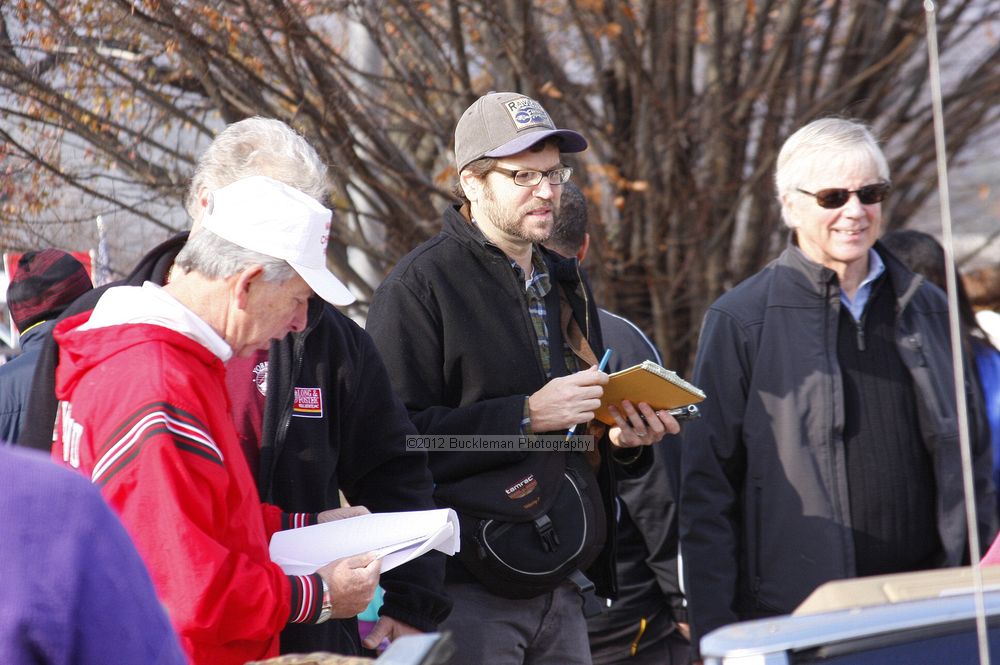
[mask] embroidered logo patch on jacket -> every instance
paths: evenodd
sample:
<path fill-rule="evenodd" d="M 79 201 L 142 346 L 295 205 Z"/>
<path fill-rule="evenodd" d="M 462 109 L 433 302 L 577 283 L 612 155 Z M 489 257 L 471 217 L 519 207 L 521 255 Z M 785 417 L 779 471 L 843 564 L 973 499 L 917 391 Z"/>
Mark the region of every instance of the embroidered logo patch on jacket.
<path fill-rule="evenodd" d="M 264 361 L 257 364 L 252 371 L 254 376 L 253 381 L 258 390 L 261 394 L 266 396 L 268 369 L 268 361 Z"/>
<path fill-rule="evenodd" d="M 299 417 L 316 418 L 323 418 L 323 412 L 322 393 L 320 388 L 295 387 L 294 391 L 293 416 Z"/>

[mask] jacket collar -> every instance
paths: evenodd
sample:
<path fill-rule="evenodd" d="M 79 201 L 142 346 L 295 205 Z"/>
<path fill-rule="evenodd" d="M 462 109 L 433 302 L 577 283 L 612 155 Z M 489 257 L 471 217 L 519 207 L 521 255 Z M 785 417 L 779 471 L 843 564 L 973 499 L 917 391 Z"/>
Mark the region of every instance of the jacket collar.
<path fill-rule="evenodd" d="M 177 256 L 189 237 L 189 232 L 184 231 L 175 235 L 160 244 L 145 255 L 136 266 L 123 283 L 139 286 L 147 280 L 159 285 L 165 285 L 170 271 Z"/>
<path fill-rule="evenodd" d="M 503 255 L 502 250 L 487 238 L 483 232 L 462 213 L 460 205 L 456 204 L 446 208 L 443 216 L 442 233 L 456 239 L 461 243 L 474 249 L 489 249 Z M 537 246 L 547 265 L 548 271 L 553 280 L 565 283 L 577 284 L 581 282 L 576 257 L 566 258 L 541 246 Z"/>
<path fill-rule="evenodd" d="M 805 254 L 798 245 L 792 232 L 789 238 L 788 245 L 785 252 L 777 260 L 778 264 L 792 269 L 806 281 L 817 294 L 824 295 L 832 285 L 838 285 L 836 272 L 814 261 Z"/>
<path fill-rule="evenodd" d="M 560 283 L 567 293 L 573 293 L 582 304 L 581 311 L 576 313 L 586 336 L 590 338 L 592 334 L 588 313 L 589 299 L 576 257 L 566 258 L 542 246 L 537 246 L 546 263 L 553 286 Z M 501 249 L 489 240 L 478 227 L 471 223 L 461 211 L 461 206 L 456 204 L 447 208 L 443 213 L 442 234 L 454 239 L 474 252 L 491 252 L 503 258 L 505 263 L 508 259 Z"/>
<path fill-rule="evenodd" d="M 883 261 L 897 300 L 898 310 L 904 309 L 925 280 L 923 276 L 910 270 L 887 249 L 880 241 L 876 241 L 874 248 Z"/>
<path fill-rule="evenodd" d="M 37 343 L 41 344 L 49 333 L 57 323 L 57 317 L 41 322 L 33 326 L 20 336 L 19 342 L 22 352 L 28 348 L 33 346 Z"/>
<path fill-rule="evenodd" d="M 791 269 L 808 283 L 815 294 L 824 297 L 829 293 L 829 288 L 834 287 L 839 290 L 839 285 L 834 271 L 810 259 L 798 246 L 792 236 L 785 251 L 776 261 L 777 264 Z M 885 273 L 888 277 L 896 298 L 899 309 L 903 309 L 913 296 L 923 281 L 923 277 L 910 271 L 906 266 L 892 255 L 879 240 L 873 247 L 885 265 Z"/>
<path fill-rule="evenodd" d="M 487 238 L 478 227 L 469 220 L 463 213 L 460 205 L 456 204 L 447 208 L 443 213 L 442 233 L 456 239 L 463 244 L 472 248 L 492 248 L 497 251 L 501 250 Z"/>

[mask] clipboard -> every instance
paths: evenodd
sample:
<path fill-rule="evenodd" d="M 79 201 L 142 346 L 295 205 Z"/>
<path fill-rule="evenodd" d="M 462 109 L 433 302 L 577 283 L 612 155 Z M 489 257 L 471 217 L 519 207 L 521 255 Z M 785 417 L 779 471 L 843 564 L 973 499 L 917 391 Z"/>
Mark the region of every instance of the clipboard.
<path fill-rule="evenodd" d="M 595 413 L 595 418 L 608 425 L 616 424 L 607 409 L 609 405 L 618 405 L 623 400 L 628 400 L 634 404 L 645 401 L 655 410 L 678 408 L 703 401 L 706 397 L 704 392 L 675 373 L 649 360 L 611 374 L 609 382 L 604 388 L 601 405 Z"/>

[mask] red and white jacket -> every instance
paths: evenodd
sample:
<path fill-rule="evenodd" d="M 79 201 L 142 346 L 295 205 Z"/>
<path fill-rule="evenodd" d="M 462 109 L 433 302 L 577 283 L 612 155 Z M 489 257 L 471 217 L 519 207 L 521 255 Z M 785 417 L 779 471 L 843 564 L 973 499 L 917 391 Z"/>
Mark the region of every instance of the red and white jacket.
<path fill-rule="evenodd" d="M 232 423 L 223 362 L 231 353 L 227 344 L 200 319 L 159 287 L 148 285 L 109 289 L 93 311 L 66 319 L 53 332 L 61 347 L 55 392 L 60 401 L 54 433 L 53 457 L 88 475 L 122 519 L 150 571 L 157 591 L 192 662 L 216 665 L 236 664 L 277 655 L 279 631 L 289 622 L 316 622 L 322 602 L 319 576 L 289 577 L 268 558 L 268 538 L 273 531 L 306 523 L 304 516 L 284 516 L 277 507 L 261 503 Z"/>

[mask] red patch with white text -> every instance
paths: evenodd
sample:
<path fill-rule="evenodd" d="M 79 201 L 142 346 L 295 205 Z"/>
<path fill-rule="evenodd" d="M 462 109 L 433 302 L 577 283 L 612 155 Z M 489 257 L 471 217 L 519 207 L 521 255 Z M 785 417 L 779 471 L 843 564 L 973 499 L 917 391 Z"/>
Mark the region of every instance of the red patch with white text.
<path fill-rule="evenodd" d="M 322 418 L 323 414 L 322 394 L 320 388 L 311 388 L 295 387 L 294 391 L 293 416 L 299 417 L 316 418 Z"/>

